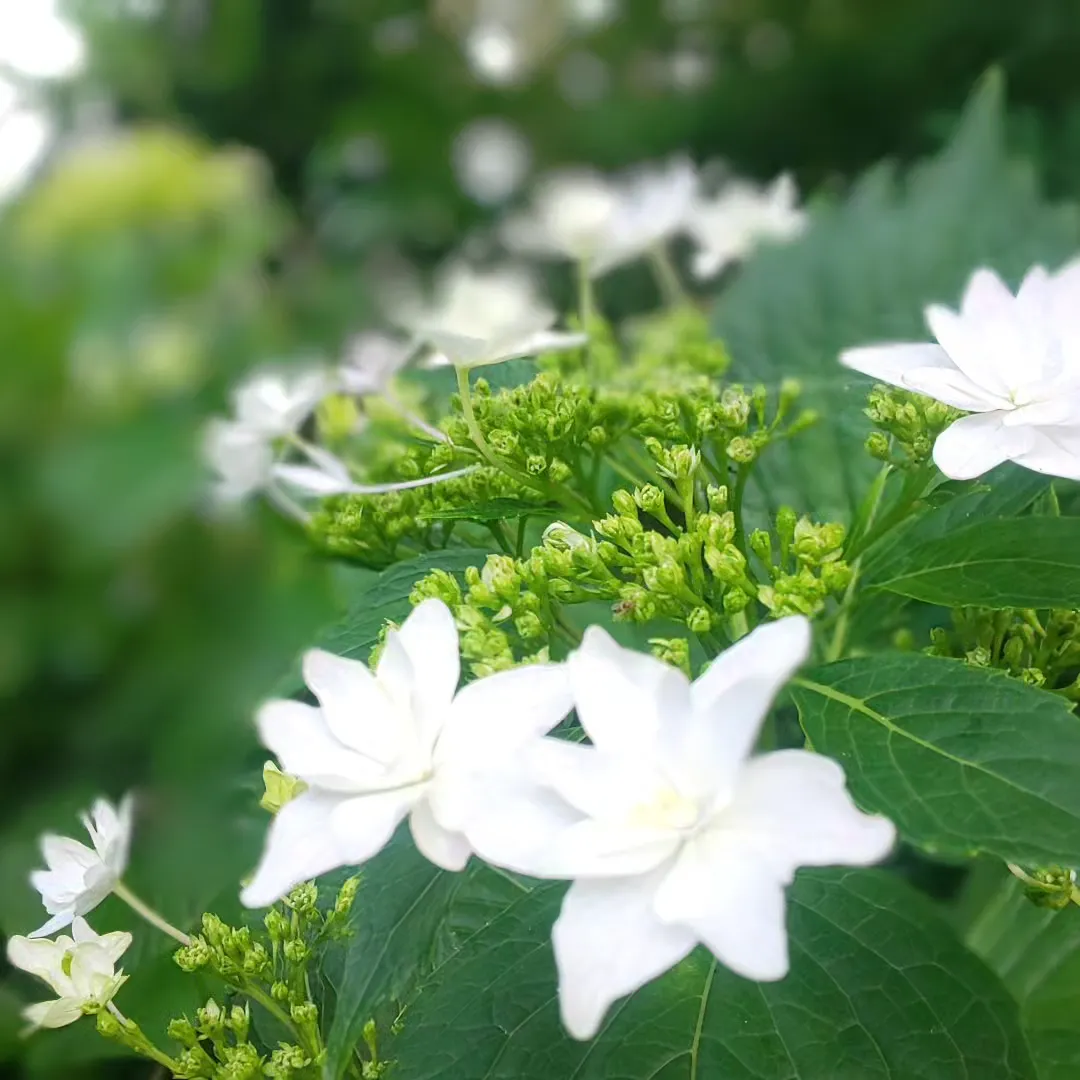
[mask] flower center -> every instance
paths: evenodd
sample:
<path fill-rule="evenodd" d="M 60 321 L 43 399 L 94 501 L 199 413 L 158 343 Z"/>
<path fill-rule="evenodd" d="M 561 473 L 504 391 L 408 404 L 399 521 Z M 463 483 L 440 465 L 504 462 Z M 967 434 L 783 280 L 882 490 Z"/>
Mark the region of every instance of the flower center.
<path fill-rule="evenodd" d="M 700 817 L 700 808 L 696 801 L 682 795 L 673 788 L 666 787 L 659 790 L 650 800 L 637 804 L 630 812 L 628 820 L 630 824 L 636 827 L 675 831 L 686 831 L 697 825 Z"/>

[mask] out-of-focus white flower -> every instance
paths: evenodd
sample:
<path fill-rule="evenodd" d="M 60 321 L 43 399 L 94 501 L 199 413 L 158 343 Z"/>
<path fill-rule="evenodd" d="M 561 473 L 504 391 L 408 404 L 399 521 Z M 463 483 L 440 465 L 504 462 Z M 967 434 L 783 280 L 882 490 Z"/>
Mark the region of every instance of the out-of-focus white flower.
<path fill-rule="evenodd" d="M 534 786 L 519 782 L 515 792 L 483 807 L 481 795 L 471 808 L 465 831 L 480 856 L 527 874 L 574 879 L 553 932 L 564 1024 L 575 1038 L 593 1037 L 610 1005 L 668 969 L 702 942 L 733 971 L 753 980 L 777 980 L 788 972 L 784 892 L 799 866 L 866 865 L 884 858 L 895 841 L 891 823 L 858 811 L 846 791 L 843 769 L 832 760 L 799 749 L 750 756 L 775 695 L 809 653 L 809 621 L 795 616 L 759 628 L 720 656 L 692 686 L 681 672 L 653 658 L 619 647 L 603 630 L 593 627 L 568 662 L 575 707 L 591 746 L 547 737 L 525 750 Z"/>
<path fill-rule="evenodd" d="M 980 268 L 970 279 L 958 313 L 937 304 L 926 308 L 926 322 L 938 343 L 884 344 L 847 350 L 840 358 L 844 365 L 881 381 L 928 396 L 972 414 L 958 419 L 938 437 L 934 447 L 934 462 L 950 479 L 973 479 L 1007 460 L 1048 475 L 1080 480 L 1080 259 L 1052 275 L 1040 266 L 1029 271 L 1015 296 L 994 272 Z"/>
<path fill-rule="evenodd" d="M 678 157 L 664 166 L 644 165 L 610 180 L 588 170 L 569 170 L 551 174 L 536 187 L 531 213 L 509 219 L 504 227 L 504 241 L 514 250 L 531 255 L 568 258 L 583 264 L 594 277 L 641 256 L 684 229 L 697 192 L 697 174 L 691 161 Z"/>
<path fill-rule="evenodd" d="M 338 371 L 341 384 L 346 393 L 361 396 L 384 393 L 395 377 L 407 364 L 414 351 L 410 343 L 379 332 L 365 332 L 355 336 L 347 343 L 344 361 Z"/>
<path fill-rule="evenodd" d="M 127 795 L 116 808 L 105 799 L 95 800 L 89 815 L 83 813 L 81 820 L 92 841 L 93 848 L 71 838 L 48 834 L 42 838 L 41 847 L 48 869 L 31 873 L 31 884 L 41 895 L 44 907 L 51 917 L 44 925 L 31 934 L 31 938 L 44 937 L 71 924 L 76 917 L 89 913 L 109 895 L 122 877 L 127 865 L 133 822 L 133 799 Z"/>
<path fill-rule="evenodd" d="M 455 263 L 448 266 L 437 279 L 434 296 L 430 305 L 415 299 L 399 305 L 396 315 L 398 321 L 412 331 L 417 339 L 431 345 L 438 353 L 428 362 L 434 366 L 452 365 L 465 368 L 495 364 L 511 359 L 577 347 L 587 341 L 586 335 L 562 332 L 552 329 L 557 317 L 556 311 L 542 299 L 531 276 L 518 266 L 486 271 L 475 270 L 463 263 Z"/>
<path fill-rule="evenodd" d="M 474 798 L 480 798 L 489 783 L 498 783 L 524 742 L 548 732 L 571 708 L 565 667 L 556 665 L 529 665 L 480 679 L 457 691 L 460 669 L 458 637 L 452 614 L 442 601 L 428 598 L 413 611 L 399 630 L 391 630 L 374 673 L 364 664 L 316 650 L 304 656 L 304 679 L 319 703 L 318 708 L 292 701 L 271 701 L 257 717 L 260 734 L 285 771 L 307 784 L 307 789 L 282 807 L 271 826 L 263 859 L 241 898 L 250 907 L 272 904 L 296 884 L 340 866 L 363 863 L 383 847 L 407 815 L 416 844 L 429 860 L 449 870 L 462 869 L 472 849 L 458 828 Z"/>
<path fill-rule="evenodd" d="M 459 184 L 466 193 L 479 203 L 487 205 L 502 203 L 518 189 L 530 167 L 531 153 L 529 145 L 520 132 L 504 120 L 486 118 L 473 121 L 462 130 L 455 139 L 453 149 L 453 162 Z"/>
<path fill-rule="evenodd" d="M 319 366 L 291 371 L 269 369 L 255 373 L 238 386 L 233 395 L 235 422 L 250 430 L 269 438 L 292 434 L 299 428 L 316 407 L 335 388 L 332 374 Z"/>
<path fill-rule="evenodd" d="M 744 181 L 731 181 L 712 199 L 698 201 L 688 217 L 688 230 L 698 246 L 693 265 L 694 271 L 699 278 L 712 277 L 732 262 L 743 258 L 764 242 L 784 242 L 795 238 L 805 230 L 808 218 L 798 204 L 798 192 L 792 177 L 785 175 L 763 188 Z"/>
<path fill-rule="evenodd" d="M 34 1028 L 59 1028 L 74 1022 L 85 1014 L 99 1011 L 108 1004 L 126 979 L 122 971 L 115 971 L 115 964 L 132 942 L 131 934 L 119 931 L 98 936 L 79 916 L 72 923 L 73 937 L 61 936 L 52 941 L 16 935 L 8 940 L 7 957 L 12 965 L 41 979 L 57 994 L 57 999 L 29 1005 L 22 1014 Z"/>

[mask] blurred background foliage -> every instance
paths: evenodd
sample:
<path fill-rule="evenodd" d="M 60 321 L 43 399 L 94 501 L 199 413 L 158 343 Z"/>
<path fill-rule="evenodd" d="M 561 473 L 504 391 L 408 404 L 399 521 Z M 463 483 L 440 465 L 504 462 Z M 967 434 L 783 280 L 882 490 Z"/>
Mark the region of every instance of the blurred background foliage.
<path fill-rule="evenodd" d="M 25 883 L 40 830 L 76 831 L 75 813 L 95 794 L 142 793 L 131 882 L 177 921 L 233 888 L 254 857 L 262 825 L 256 810 L 259 755 L 249 724 L 251 709 L 289 667 L 295 653 L 346 605 L 357 579 L 315 558 L 289 527 L 266 513 L 220 522 L 206 513 L 197 438 L 238 374 L 271 358 L 339 350 L 345 337 L 374 318 L 380 274 L 406 261 L 428 266 L 465 242 L 481 256 L 490 250 L 490 225 L 540 168 L 574 161 L 610 168 L 683 150 L 762 180 L 791 169 L 804 191 L 830 199 L 879 158 L 920 158 L 943 142 L 974 82 L 991 65 L 1007 74 L 1011 146 L 1056 198 L 1080 196 L 1080 21 L 1070 0 L 463 0 L 69 0 L 64 9 L 84 34 L 85 60 L 74 76 L 37 81 L 9 72 L 13 85 L 53 118 L 53 148 L 0 212 L 0 933 L 25 932 L 40 921 L 37 899 Z M 146 1065 L 91 1061 L 109 1048 L 84 1024 L 51 1038 L 20 1042 L 12 1007 L 28 987 L 0 975 L 0 1077 L 149 1076 Z M 173 1005 L 166 961 L 158 1001 L 147 982 L 133 1015 L 152 1024 Z M 634 307 L 634 281 L 622 295 L 615 280 L 611 308 Z"/>

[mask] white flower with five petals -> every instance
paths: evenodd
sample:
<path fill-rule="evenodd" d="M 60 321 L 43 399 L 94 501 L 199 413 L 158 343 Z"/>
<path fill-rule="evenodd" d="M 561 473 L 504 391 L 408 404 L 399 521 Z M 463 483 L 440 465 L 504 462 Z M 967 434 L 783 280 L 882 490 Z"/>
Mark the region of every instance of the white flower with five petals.
<path fill-rule="evenodd" d="M 89 814 L 83 814 L 81 819 L 91 839 L 92 848 L 72 838 L 49 834 L 42 837 L 41 846 L 48 869 L 31 873 L 31 883 L 40 894 L 46 910 L 52 918 L 30 936 L 34 938 L 47 936 L 71 924 L 76 917 L 89 913 L 110 894 L 126 870 L 132 832 L 133 800 L 127 795 L 116 808 L 105 799 L 96 799 Z"/>
<path fill-rule="evenodd" d="M 843 769 L 832 760 L 799 749 L 750 756 L 761 725 L 778 691 L 808 655 L 810 623 L 798 616 L 761 627 L 719 657 L 692 686 L 679 670 L 617 645 L 603 630 L 593 627 L 568 662 L 577 714 L 592 746 L 545 738 L 530 751 L 532 784 L 486 809 L 475 805 L 465 830 L 481 855 L 525 874 L 574 879 L 553 931 L 562 1016 L 569 1033 L 580 1039 L 593 1037 L 610 1005 L 668 969 L 702 942 L 733 971 L 754 980 L 777 980 L 788 972 L 784 892 L 799 866 L 866 865 L 884 858 L 895 841 L 891 823 L 858 811 L 846 791 Z"/>
<path fill-rule="evenodd" d="M 22 1015 L 35 1028 L 59 1028 L 74 1022 L 87 1013 L 97 1012 L 108 1004 L 126 979 L 124 973 L 115 971 L 115 963 L 132 943 L 132 934 L 120 931 L 98 936 L 82 918 L 75 918 L 72 925 L 73 937 L 61 936 L 52 941 L 14 935 L 7 943 L 7 958 L 12 965 L 41 979 L 57 994 L 57 998 L 27 1006 Z"/>
<path fill-rule="evenodd" d="M 522 268 L 510 266 L 488 271 L 478 271 L 461 262 L 446 267 L 437 279 L 434 299 L 429 305 L 415 300 L 399 306 L 395 317 L 420 340 L 437 350 L 429 365 L 468 368 L 497 364 L 508 360 L 577 347 L 587 342 L 587 335 L 552 330 L 558 314 L 541 297 L 531 276 Z"/>
<path fill-rule="evenodd" d="M 806 228 L 808 217 L 798 206 L 798 191 L 792 178 L 784 174 L 764 189 L 742 180 L 730 181 L 714 198 L 698 200 L 688 217 L 688 231 L 698 247 L 693 260 L 694 273 L 700 278 L 712 277 L 734 261 L 744 258 L 763 242 L 786 242 L 799 236 Z"/>
<path fill-rule="evenodd" d="M 1039 266 L 1028 272 L 1015 296 L 994 272 L 981 268 L 970 278 L 958 313 L 938 304 L 927 308 L 924 317 L 937 343 L 902 343 L 875 345 L 847 350 L 840 358 L 843 365 L 884 382 L 931 397 L 970 414 L 954 422 L 935 440 L 934 462 L 951 479 L 970 480 L 1007 461 L 1050 475 L 1080 480 L 1080 260 L 1051 275 Z"/>
<path fill-rule="evenodd" d="M 443 602 L 429 598 L 416 608 L 398 630 L 390 630 L 376 668 L 318 650 L 305 654 L 304 679 L 319 703 L 318 708 L 292 701 L 271 701 L 257 717 L 260 734 L 285 771 L 308 784 L 305 791 L 282 808 L 272 824 L 262 861 L 241 899 L 250 907 L 272 904 L 296 884 L 337 867 L 362 863 L 383 848 L 406 816 L 418 848 L 429 860 L 450 871 L 463 868 L 472 849 L 457 827 L 468 804 L 506 769 L 525 743 L 549 731 L 571 709 L 566 669 L 557 665 L 528 665 L 482 678 L 457 691 L 460 669 L 458 637 L 452 614 Z"/>

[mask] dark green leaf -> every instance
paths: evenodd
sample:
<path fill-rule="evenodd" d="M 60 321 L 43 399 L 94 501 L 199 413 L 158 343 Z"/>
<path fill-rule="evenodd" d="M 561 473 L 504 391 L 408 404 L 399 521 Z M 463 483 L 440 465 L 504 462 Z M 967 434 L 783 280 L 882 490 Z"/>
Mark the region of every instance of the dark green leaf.
<path fill-rule="evenodd" d="M 1010 520 L 978 521 L 935 539 L 908 546 L 889 567 L 888 575 L 877 581 L 878 587 L 923 601 L 949 607 L 971 605 L 995 608 L 1080 607 L 1080 518 L 1028 517 Z"/>
<path fill-rule="evenodd" d="M 854 797 L 864 807 L 890 816 L 904 838 L 932 852 L 961 857 L 984 851 L 1017 863 L 1040 865 L 1062 861 L 1080 866 L 1080 723 L 1063 699 L 1028 686 L 1001 673 L 976 669 L 961 662 L 913 654 L 891 654 L 840 662 L 809 673 L 791 688 L 804 730 L 816 750 L 843 762 Z"/>
<path fill-rule="evenodd" d="M 401 1075 L 414 1080 L 813 1080 L 953 1080 L 961 1078 L 1030 1080 L 1032 1070 L 1011 999 L 992 973 L 957 941 L 924 901 L 896 879 L 878 872 L 802 871 L 789 894 L 792 971 L 785 981 L 755 985 L 724 970 L 703 950 L 613 1009 L 601 1034 L 591 1043 L 574 1042 L 560 1028 L 555 997 L 555 969 L 548 939 L 563 887 L 545 885 L 521 894 L 488 921 L 431 975 L 405 1014 L 405 1029 L 389 1050 Z"/>
<path fill-rule="evenodd" d="M 861 446 L 870 427 L 862 412 L 870 382 L 841 368 L 837 358 L 843 348 L 885 340 L 928 340 L 922 313 L 927 302 L 955 303 L 971 271 L 986 264 L 1015 280 L 1035 262 L 1060 263 L 1072 255 L 1078 246 L 1080 220 L 1073 208 L 1053 208 L 1042 201 L 1029 174 L 1008 160 L 1003 133 L 1001 79 L 991 76 L 976 94 L 950 147 L 899 184 L 891 168 L 877 168 L 862 179 L 844 205 L 818 211 L 807 234 L 795 243 L 760 252 L 743 270 L 720 302 L 716 328 L 734 356 L 736 377 L 777 387 L 782 377 L 797 376 L 805 383 L 805 404 L 818 410 L 822 421 L 798 438 L 769 448 L 755 470 L 756 495 L 767 507 L 789 502 L 822 518 L 850 519 L 877 467 Z"/>

